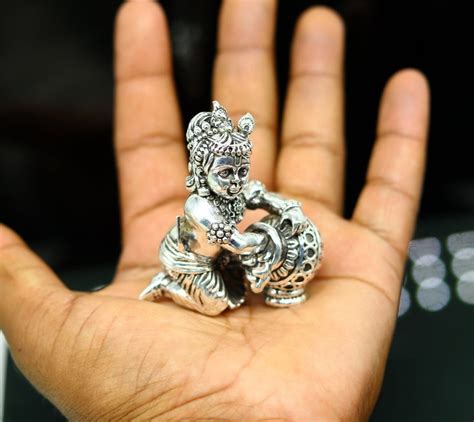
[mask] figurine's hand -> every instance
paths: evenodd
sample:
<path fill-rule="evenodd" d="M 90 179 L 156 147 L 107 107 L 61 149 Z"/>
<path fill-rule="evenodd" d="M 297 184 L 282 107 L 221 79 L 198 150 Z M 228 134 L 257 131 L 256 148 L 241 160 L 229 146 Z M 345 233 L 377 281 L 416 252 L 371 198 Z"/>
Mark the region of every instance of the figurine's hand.
<path fill-rule="evenodd" d="M 270 240 L 267 236 L 263 236 L 263 241 L 262 241 L 255 245 L 253 247 L 251 250 L 239 255 L 242 264 L 247 267 L 251 267 L 257 265 L 259 257 L 261 258 L 268 249 L 268 247 Z"/>
<path fill-rule="evenodd" d="M 116 37 L 116 148 L 122 209 L 123 247 L 113 284 L 99 292 L 87 294 L 68 291 L 53 272 L 10 230 L 0 225 L 0 323 L 16 363 L 33 384 L 71 420 L 117 420 L 280 419 L 300 421 L 368 420 L 379 392 L 395 325 L 407 248 L 413 232 L 423 179 L 428 113 L 428 86 L 420 72 L 404 69 L 389 80 L 382 97 L 375 143 L 366 182 L 351 218 L 343 218 L 344 155 L 343 122 L 343 22 L 334 12 L 322 7 L 309 9 L 298 21 L 293 42 L 288 90 L 280 124 L 277 101 L 274 36 L 276 0 L 223 0 L 212 97 L 223 103 L 233 118 L 249 110 L 256 118 L 251 177 L 262 180 L 269 189 L 301 201 L 305 214 L 318 225 L 325 244 L 325 258 L 316 279 L 307 286 L 308 302 L 290 309 L 273 309 L 252 295 L 244 306 L 212 318 L 182 308 L 171 302 L 149 303 L 135 299 L 159 269 L 156 253 L 160 240 L 181 212 L 186 195 L 187 158 L 173 77 L 170 44 L 165 16 L 158 2 L 146 0 L 127 1 L 118 15 Z"/>
<path fill-rule="evenodd" d="M 271 246 L 271 241 L 268 236 L 263 237 L 266 239 L 253 249 L 250 253 L 240 255 L 240 259 L 242 264 L 247 271 L 256 275 L 266 277 L 270 275 L 272 262 L 272 257 L 270 256 L 273 249 Z"/>
<path fill-rule="evenodd" d="M 266 191 L 265 186 L 259 181 L 255 180 L 251 180 L 247 185 L 243 193 L 245 199 L 246 205 L 248 209 L 256 209 L 261 207 L 262 198 Z"/>
<path fill-rule="evenodd" d="M 296 206 L 290 208 L 283 211 L 282 216 L 282 223 L 289 222 L 292 228 L 292 236 L 300 233 L 306 229 L 308 224 L 306 216 L 303 213 L 300 207 Z"/>

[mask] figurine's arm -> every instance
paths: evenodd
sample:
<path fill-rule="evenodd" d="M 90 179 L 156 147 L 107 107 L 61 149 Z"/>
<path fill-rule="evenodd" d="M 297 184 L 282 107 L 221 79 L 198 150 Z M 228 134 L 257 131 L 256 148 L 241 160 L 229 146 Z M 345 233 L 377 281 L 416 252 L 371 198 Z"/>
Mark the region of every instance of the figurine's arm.
<path fill-rule="evenodd" d="M 234 227 L 234 231 L 231 236 L 228 243 L 223 243 L 222 247 L 228 250 L 233 253 L 239 254 L 239 255 L 256 253 L 257 250 L 263 248 L 266 240 L 262 234 L 254 233 L 241 233 L 236 229 Z"/>
<path fill-rule="evenodd" d="M 248 184 L 244 192 L 244 196 L 246 204 L 249 209 L 263 209 L 272 214 L 281 215 L 283 219 L 287 219 L 292 225 L 292 230 L 293 234 L 301 231 L 305 229 L 307 220 L 301 209 L 301 202 L 294 200 L 289 200 L 285 199 L 278 194 L 273 192 L 268 192 L 264 184 L 256 180 L 252 180 Z"/>
<path fill-rule="evenodd" d="M 263 209 L 273 214 L 281 215 L 290 202 L 297 206 L 300 204 L 296 201 L 291 201 L 286 200 L 279 195 L 275 193 L 267 191 L 265 185 L 259 181 L 255 180 L 251 180 L 247 185 L 243 193 L 246 204 L 249 209 Z"/>
<path fill-rule="evenodd" d="M 240 233 L 235 226 L 226 222 L 217 210 L 207 200 L 196 195 L 191 195 L 186 202 L 185 207 L 185 212 L 187 216 L 191 218 L 194 223 L 207 233 L 208 241 L 211 244 L 217 244 L 230 251 L 237 254 L 247 254 L 254 253 L 259 249 L 265 246 L 266 240 L 264 235 L 257 233 Z"/>

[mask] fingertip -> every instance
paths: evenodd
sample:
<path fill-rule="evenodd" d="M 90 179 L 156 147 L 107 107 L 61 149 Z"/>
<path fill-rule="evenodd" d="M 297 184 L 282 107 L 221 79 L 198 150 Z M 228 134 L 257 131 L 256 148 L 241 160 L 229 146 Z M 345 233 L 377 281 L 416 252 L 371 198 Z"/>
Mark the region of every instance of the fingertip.
<path fill-rule="evenodd" d="M 378 128 L 378 133 L 395 132 L 402 133 L 411 137 L 424 140 L 426 138 L 429 116 L 429 98 L 430 94 L 429 83 L 425 75 L 421 71 L 411 68 L 406 68 L 395 73 L 388 81 L 384 89 L 381 101 Z"/>
<path fill-rule="evenodd" d="M 324 6 L 316 6 L 308 9 L 301 15 L 297 23 L 295 33 L 292 51 L 292 75 L 311 73 L 319 73 L 336 76 L 338 80 L 343 71 L 342 67 L 344 59 L 344 41 L 345 25 L 340 15 L 334 10 Z"/>
<path fill-rule="evenodd" d="M 162 22 L 166 21 L 165 13 L 161 5 L 157 1 L 151 0 L 127 0 L 120 5 L 117 12 L 115 22 L 117 30 L 122 26 L 126 26 L 132 24 L 134 28 L 146 28 L 146 26 L 159 20 Z"/>
<path fill-rule="evenodd" d="M 161 5 L 153 0 L 129 0 L 121 5 L 116 15 L 115 28 L 116 78 L 120 79 L 139 74 L 154 73 L 157 69 L 164 72 L 170 70 L 170 43 L 166 15 Z"/>
<path fill-rule="evenodd" d="M 256 46 L 266 48 L 272 48 L 274 41 L 274 35 L 277 6 L 276 0 L 242 1 L 225 0 L 222 3 L 218 21 L 218 50 L 247 48 L 251 46 Z"/>
<path fill-rule="evenodd" d="M 414 68 L 405 68 L 394 73 L 390 78 L 386 85 L 385 92 L 395 91 L 395 93 L 406 93 L 412 96 L 416 96 L 428 100 L 430 91 L 428 79 L 424 73 L 418 69 Z"/>
<path fill-rule="evenodd" d="M 342 36 L 345 31 L 345 26 L 344 21 L 340 14 L 330 7 L 317 5 L 309 8 L 304 11 L 299 18 L 297 24 L 297 30 L 305 32 L 307 31 L 316 32 L 327 32 L 337 36 Z"/>

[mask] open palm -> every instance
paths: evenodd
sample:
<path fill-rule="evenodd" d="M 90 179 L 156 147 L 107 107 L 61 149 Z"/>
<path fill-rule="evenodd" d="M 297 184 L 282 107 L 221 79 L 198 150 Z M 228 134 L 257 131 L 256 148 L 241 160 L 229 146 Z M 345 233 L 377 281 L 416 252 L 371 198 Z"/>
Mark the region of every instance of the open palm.
<path fill-rule="evenodd" d="M 251 175 L 282 195 L 301 200 L 305 212 L 319 227 L 325 242 L 325 258 L 320 272 L 308 287 L 308 302 L 288 309 L 268 308 L 254 295 L 240 308 L 212 318 L 181 308 L 166 299 L 157 304 L 137 301 L 137 295 L 159 269 L 156 255 L 160 240 L 183 209 L 187 157 L 172 75 L 170 45 L 166 21 L 160 6 L 149 0 L 127 1 L 118 14 L 116 40 L 116 147 L 122 203 L 123 248 L 115 280 L 101 292 L 86 294 L 69 291 L 40 259 L 8 228 L 0 225 L 0 321 L 18 365 L 35 386 L 67 416 L 77 420 L 146 420 L 160 417 L 164 420 L 211 418 L 235 420 L 275 419 L 300 420 L 367 420 L 378 395 L 395 324 L 406 250 L 416 217 L 423 175 L 429 92 L 424 77 L 415 70 L 403 70 L 389 80 L 382 97 L 376 141 L 365 185 L 351 220 L 342 219 L 344 166 L 343 114 L 343 23 L 335 13 L 325 8 L 310 8 L 298 21 L 293 44 L 289 85 L 281 127 L 279 131 L 274 54 L 275 1 L 225 0 L 219 21 L 219 43 L 214 72 L 212 97 L 225 106 L 233 119 L 249 111 L 256 117 Z"/>

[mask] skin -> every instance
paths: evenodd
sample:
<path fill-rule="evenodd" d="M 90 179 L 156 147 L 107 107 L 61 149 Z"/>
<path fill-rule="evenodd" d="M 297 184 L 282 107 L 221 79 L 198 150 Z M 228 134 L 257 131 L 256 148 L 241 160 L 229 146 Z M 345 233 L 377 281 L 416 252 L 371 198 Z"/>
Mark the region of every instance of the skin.
<path fill-rule="evenodd" d="M 218 50 L 214 68 L 212 97 L 224 104 L 234 119 L 248 109 L 257 119 L 250 177 L 262 180 L 269 188 L 302 201 L 305 213 L 317 223 L 325 242 L 324 265 L 308 289 L 309 299 L 304 305 L 288 309 L 274 309 L 264 306 L 258 296 L 249 305 L 216 317 L 207 317 L 179 308 L 168 300 L 157 304 L 135 300 L 157 269 L 156 251 L 160 240 L 181 211 L 185 196 L 186 156 L 179 110 L 172 75 L 170 43 L 165 15 L 157 2 L 137 0 L 125 3 L 118 13 L 116 35 L 116 147 L 121 195 L 123 247 L 113 284 L 98 293 L 85 294 L 69 291 L 46 264 L 9 228 L 0 226 L 0 325 L 8 340 L 15 361 L 31 382 L 71 420 L 180 420 L 184 419 L 253 420 L 268 418 L 303 421 L 367 420 L 378 395 L 395 324 L 407 246 L 413 232 L 424 172 L 429 95 L 426 79 L 415 69 L 402 70 L 390 78 L 382 95 L 375 142 L 365 184 L 351 218 L 342 219 L 344 162 L 343 121 L 343 73 L 344 26 L 340 17 L 326 7 L 310 8 L 298 20 L 293 41 L 289 85 L 282 117 L 278 116 L 274 58 L 275 1 L 224 0 L 219 20 Z"/>

